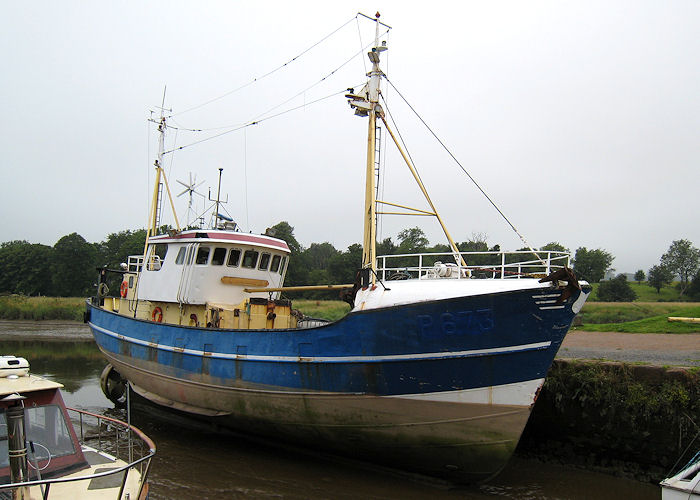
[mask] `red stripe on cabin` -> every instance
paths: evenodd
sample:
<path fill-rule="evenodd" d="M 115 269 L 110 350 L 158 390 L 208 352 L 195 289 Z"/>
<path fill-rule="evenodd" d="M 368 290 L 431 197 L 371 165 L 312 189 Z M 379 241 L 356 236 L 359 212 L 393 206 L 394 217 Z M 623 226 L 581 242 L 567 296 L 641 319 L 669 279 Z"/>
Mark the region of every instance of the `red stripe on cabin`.
<path fill-rule="evenodd" d="M 187 239 L 199 240 L 202 242 L 209 240 L 228 240 L 242 243 L 261 244 L 276 247 L 289 252 L 289 248 L 285 241 L 270 238 L 265 236 L 259 236 L 250 234 L 242 233 L 195 231 L 190 232 L 180 233 L 174 236 L 166 235 L 158 236 L 150 238 L 150 241 L 165 242 L 174 240 Z M 195 234 L 201 234 L 203 233 L 207 234 L 207 238 L 197 238 Z"/>

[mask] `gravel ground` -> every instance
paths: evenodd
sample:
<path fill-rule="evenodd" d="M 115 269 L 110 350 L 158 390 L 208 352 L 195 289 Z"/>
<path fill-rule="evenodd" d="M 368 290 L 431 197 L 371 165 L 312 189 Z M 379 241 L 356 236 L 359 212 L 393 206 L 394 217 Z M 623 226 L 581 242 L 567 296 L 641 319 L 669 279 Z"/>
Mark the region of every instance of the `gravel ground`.
<path fill-rule="evenodd" d="M 612 332 L 598 332 L 572 331 L 567 335 L 556 357 L 563 358 L 598 359 L 626 362 L 638 362 L 659 365 L 684 366 L 691 367 L 700 365 L 700 334 L 635 334 Z"/>

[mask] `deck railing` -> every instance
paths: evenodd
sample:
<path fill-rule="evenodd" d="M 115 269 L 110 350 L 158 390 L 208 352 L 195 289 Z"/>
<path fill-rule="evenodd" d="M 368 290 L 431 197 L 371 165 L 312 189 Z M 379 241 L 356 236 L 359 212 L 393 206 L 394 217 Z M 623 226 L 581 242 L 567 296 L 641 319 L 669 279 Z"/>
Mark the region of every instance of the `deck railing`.
<path fill-rule="evenodd" d="M 468 278 L 513 279 L 536 276 L 544 276 L 559 268 L 570 267 L 570 254 L 566 252 L 552 251 L 514 251 L 510 252 L 489 251 L 485 252 L 460 252 L 461 259 L 452 252 L 438 253 L 423 253 L 388 255 L 378 256 L 377 261 L 378 265 L 377 272 L 380 279 L 420 279 L 443 278 L 463 279 Z M 462 259 L 467 265 L 462 265 Z"/>
<path fill-rule="evenodd" d="M 0 484 L 0 497 L 4 491 L 9 491 L 21 488 L 40 487 L 42 491 L 42 498 L 46 500 L 51 498 L 51 486 L 58 483 L 64 483 L 84 481 L 110 476 L 120 477 L 119 481 L 121 485 L 118 493 L 114 496 L 115 500 L 122 500 L 125 486 L 130 473 L 135 470 L 139 473 L 138 494 L 131 500 L 137 500 L 145 497 L 145 489 L 152 458 L 156 451 L 156 446 L 152 440 L 137 428 L 119 420 L 85 411 L 72 408 L 67 408 L 75 426 L 79 426 L 76 430 L 80 438 L 81 444 L 92 440 L 97 442 L 96 450 L 108 453 L 126 462 L 126 465 L 103 472 L 73 477 L 63 477 L 14 483 Z"/>

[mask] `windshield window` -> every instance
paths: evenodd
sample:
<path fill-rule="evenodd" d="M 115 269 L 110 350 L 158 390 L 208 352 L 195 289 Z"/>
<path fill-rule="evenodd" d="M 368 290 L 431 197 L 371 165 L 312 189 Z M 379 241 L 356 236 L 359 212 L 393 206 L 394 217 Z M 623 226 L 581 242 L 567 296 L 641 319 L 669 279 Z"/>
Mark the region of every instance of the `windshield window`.
<path fill-rule="evenodd" d="M 25 408 L 25 430 L 28 441 L 34 442 L 35 456 L 32 456 L 31 449 L 28 445 L 29 459 L 35 459 L 41 467 L 43 461 L 48 460 L 48 453 L 55 457 L 74 454 L 75 450 L 72 439 L 60 408 L 58 405 L 48 405 Z M 0 415 L 0 467 L 5 467 L 9 465 L 8 450 L 7 424 L 5 410 L 1 410 Z"/>

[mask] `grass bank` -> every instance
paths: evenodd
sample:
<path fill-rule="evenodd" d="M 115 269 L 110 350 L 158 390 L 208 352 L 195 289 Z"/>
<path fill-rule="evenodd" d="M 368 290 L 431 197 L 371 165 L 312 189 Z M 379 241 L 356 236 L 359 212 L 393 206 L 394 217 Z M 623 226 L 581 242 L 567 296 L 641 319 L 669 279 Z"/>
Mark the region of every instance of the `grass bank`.
<path fill-rule="evenodd" d="M 577 329 L 590 331 L 609 332 L 642 333 L 700 333 L 700 324 L 674 323 L 669 323 L 667 319 L 669 316 L 692 317 L 700 317 L 700 303 L 694 302 L 633 302 L 623 303 L 589 302 L 583 308 L 575 320 L 574 324 Z"/>
<path fill-rule="evenodd" d="M 642 282 L 628 281 L 628 283 L 637 296 L 636 302 L 687 302 L 692 300 L 686 295 L 680 296 L 679 283 L 675 282 L 669 285 L 665 285 L 658 291 L 646 282 Z M 597 292 L 600 283 L 592 284 L 593 290 L 591 296 L 592 301 L 598 301 Z"/>
<path fill-rule="evenodd" d="M 84 305 L 85 298 L 79 297 L 29 297 L 18 295 L 11 295 L 7 296 L 0 296 L 0 319 L 11 320 L 63 320 L 82 321 L 83 317 Z"/>
<path fill-rule="evenodd" d="M 700 324 L 671 323 L 667 321 L 667 316 L 700 317 L 700 302 L 638 302 L 622 303 L 588 302 L 576 318 L 574 324 L 576 328 L 590 331 L 640 333 L 700 333 Z M 46 297 L 31 297 L 13 295 L 0 297 L 0 319 L 13 320 L 61 320 L 82 321 L 85 299 L 81 297 L 66 298 Z M 335 321 L 346 315 L 350 309 L 349 305 L 343 301 L 323 300 L 294 300 L 293 306 L 307 316 Z"/>
<path fill-rule="evenodd" d="M 555 457 L 561 453 L 562 460 L 567 461 L 570 456 L 586 457 L 587 466 L 614 467 L 617 460 L 645 465 L 647 480 L 657 481 L 665 476 L 686 450 L 692 455 L 685 457 L 685 461 L 697 451 L 697 446 L 693 447 L 700 422 L 700 374 L 694 370 L 587 361 L 556 360 L 549 372 L 525 431 L 520 448 L 541 449 L 545 455 Z"/>
<path fill-rule="evenodd" d="M 0 296 L 0 319 L 9 320 L 63 320 L 82 321 L 85 308 L 85 298 L 79 297 L 66 298 L 58 297 L 29 297 L 18 295 L 10 295 L 8 296 Z M 350 308 L 347 303 L 340 301 L 318 300 L 297 300 L 293 302 L 294 308 L 299 309 L 304 315 L 333 321 L 339 319 L 348 313 Z"/>

